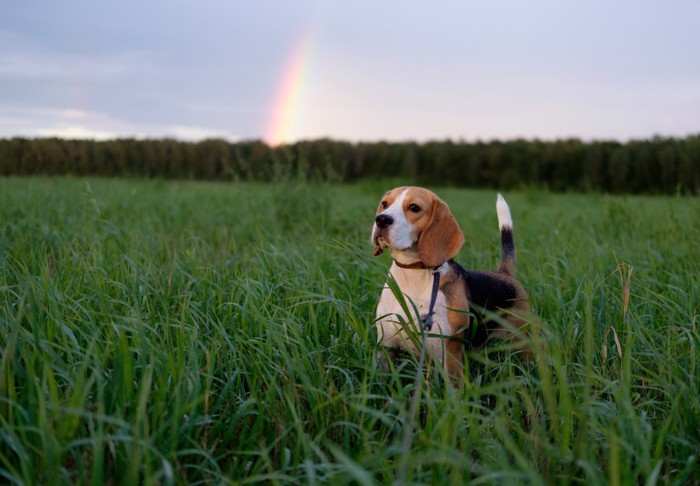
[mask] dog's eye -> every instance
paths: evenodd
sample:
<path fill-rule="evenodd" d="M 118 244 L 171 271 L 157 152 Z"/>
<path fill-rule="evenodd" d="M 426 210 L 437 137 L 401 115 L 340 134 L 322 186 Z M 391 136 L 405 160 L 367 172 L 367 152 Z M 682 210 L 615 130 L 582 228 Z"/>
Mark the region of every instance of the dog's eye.
<path fill-rule="evenodd" d="M 381 204 L 382 208 L 386 209 L 388 206 L 388 204 L 386 200 L 382 201 Z"/>
<path fill-rule="evenodd" d="M 420 207 L 415 204 L 410 204 L 408 207 L 409 210 L 415 213 L 419 212 L 421 210 Z"/>

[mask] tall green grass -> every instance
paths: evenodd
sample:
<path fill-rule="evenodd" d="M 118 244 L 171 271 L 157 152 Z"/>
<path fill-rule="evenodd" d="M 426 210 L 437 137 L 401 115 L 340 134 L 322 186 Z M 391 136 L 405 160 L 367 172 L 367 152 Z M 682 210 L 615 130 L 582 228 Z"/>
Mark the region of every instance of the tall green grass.
<path fill-rule="evenodd" d="M 535 359 L 528 364 L 511 357 L 504 346 L 468 355 L 466 388 L 453 391 L 439 371 L 432 369 L 422 390 L 411 451 L 402 448 L 416 362 L 410 359 L 398 363 L 395 372 L 384 374 L 377 369 L 373 314 L 390 260 L 370 257 L 369 232 L 377 200 L 389 186 L 373 182 L 355 186 L 308 185 L 287 177 L 271 185 L 80 179 L 0 179 L 0 478 L 10 484 L 174 484 L 223 483 L 383 484 L 393 482 L 407 453 L 409 483 L 496 483 L 683 484 L 700 481 L 700 382 L 698 313 L 700 306 L 700 199 L 559 195 L 537 192 L 507 194 L 515 222 L 519 277 L 529 291 L 538 318 L 531 323 Z M 440 189 L 465 231 L 467 242 L 458 259 L 467 268 L 495 268 L 499 249 L 493 192 Z"/>

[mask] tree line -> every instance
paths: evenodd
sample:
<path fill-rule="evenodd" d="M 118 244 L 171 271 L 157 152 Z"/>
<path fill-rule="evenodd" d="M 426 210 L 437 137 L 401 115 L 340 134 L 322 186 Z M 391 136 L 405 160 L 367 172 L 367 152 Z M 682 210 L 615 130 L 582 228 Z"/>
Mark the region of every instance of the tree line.
<path fill-rule="evenodd" d="M 549 141 L 525 140 L 470 142 L 445 140 L 425 142 L 350 142 L 322 139 L 272 147 L 258 140 L 234 142 L 218 139 L 189 142 L 170 139 L 120 139 L 103 141 L 48 138 L 32 139 L 22 138 L 0 139 L 0 175 L 46 175 L 154 177 L 181 179 L 270 181 L 284 173 L 307 179 L 317 179 L 341 182 L 398 177 L 414 181 L 416 184 L 508 189 L 540 187 L 556 191 L 591 191 L 613 193 L 700 194 L 700 134 L 681 138 L 656 137 L 648 140 L 586 142 L 576 139 Z"/>

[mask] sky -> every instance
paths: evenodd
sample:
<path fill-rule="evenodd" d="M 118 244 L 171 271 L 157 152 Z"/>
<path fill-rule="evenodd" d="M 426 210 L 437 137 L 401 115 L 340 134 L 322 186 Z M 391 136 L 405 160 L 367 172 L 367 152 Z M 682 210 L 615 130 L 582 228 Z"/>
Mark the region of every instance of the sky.
<path fill-rule="evenodd" d="M 700 133 L 700 2 L 696 0 L 485 1 L 301 0 L 121 0 L 115 3 L 90 0 L 2 0 L 0 15 L 0 137 L 22 136 L 108 139 L 118 137 L 239 140 L 261 138 L 272 145 L 324 137 L 352 141 L 543 139 L 567 138 L 624 140 Z"/>

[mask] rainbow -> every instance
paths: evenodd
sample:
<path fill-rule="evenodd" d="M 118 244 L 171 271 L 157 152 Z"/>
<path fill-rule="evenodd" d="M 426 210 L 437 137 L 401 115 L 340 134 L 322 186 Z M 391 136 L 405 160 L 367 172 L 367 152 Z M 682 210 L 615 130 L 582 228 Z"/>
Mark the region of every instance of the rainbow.
<path fill-rule="evenodd" d="M 300 115 L 303 107 L 304 96 L 308 82 L 309 68 L 314 38 L 315 29 L 311 28 L 306 30 L 294 47 L 285 66 L 282 78 L 278 85 L 271 112 L 264 134 L 264 139 L 271 147 L 291 142 L 299 136 Z"/>

